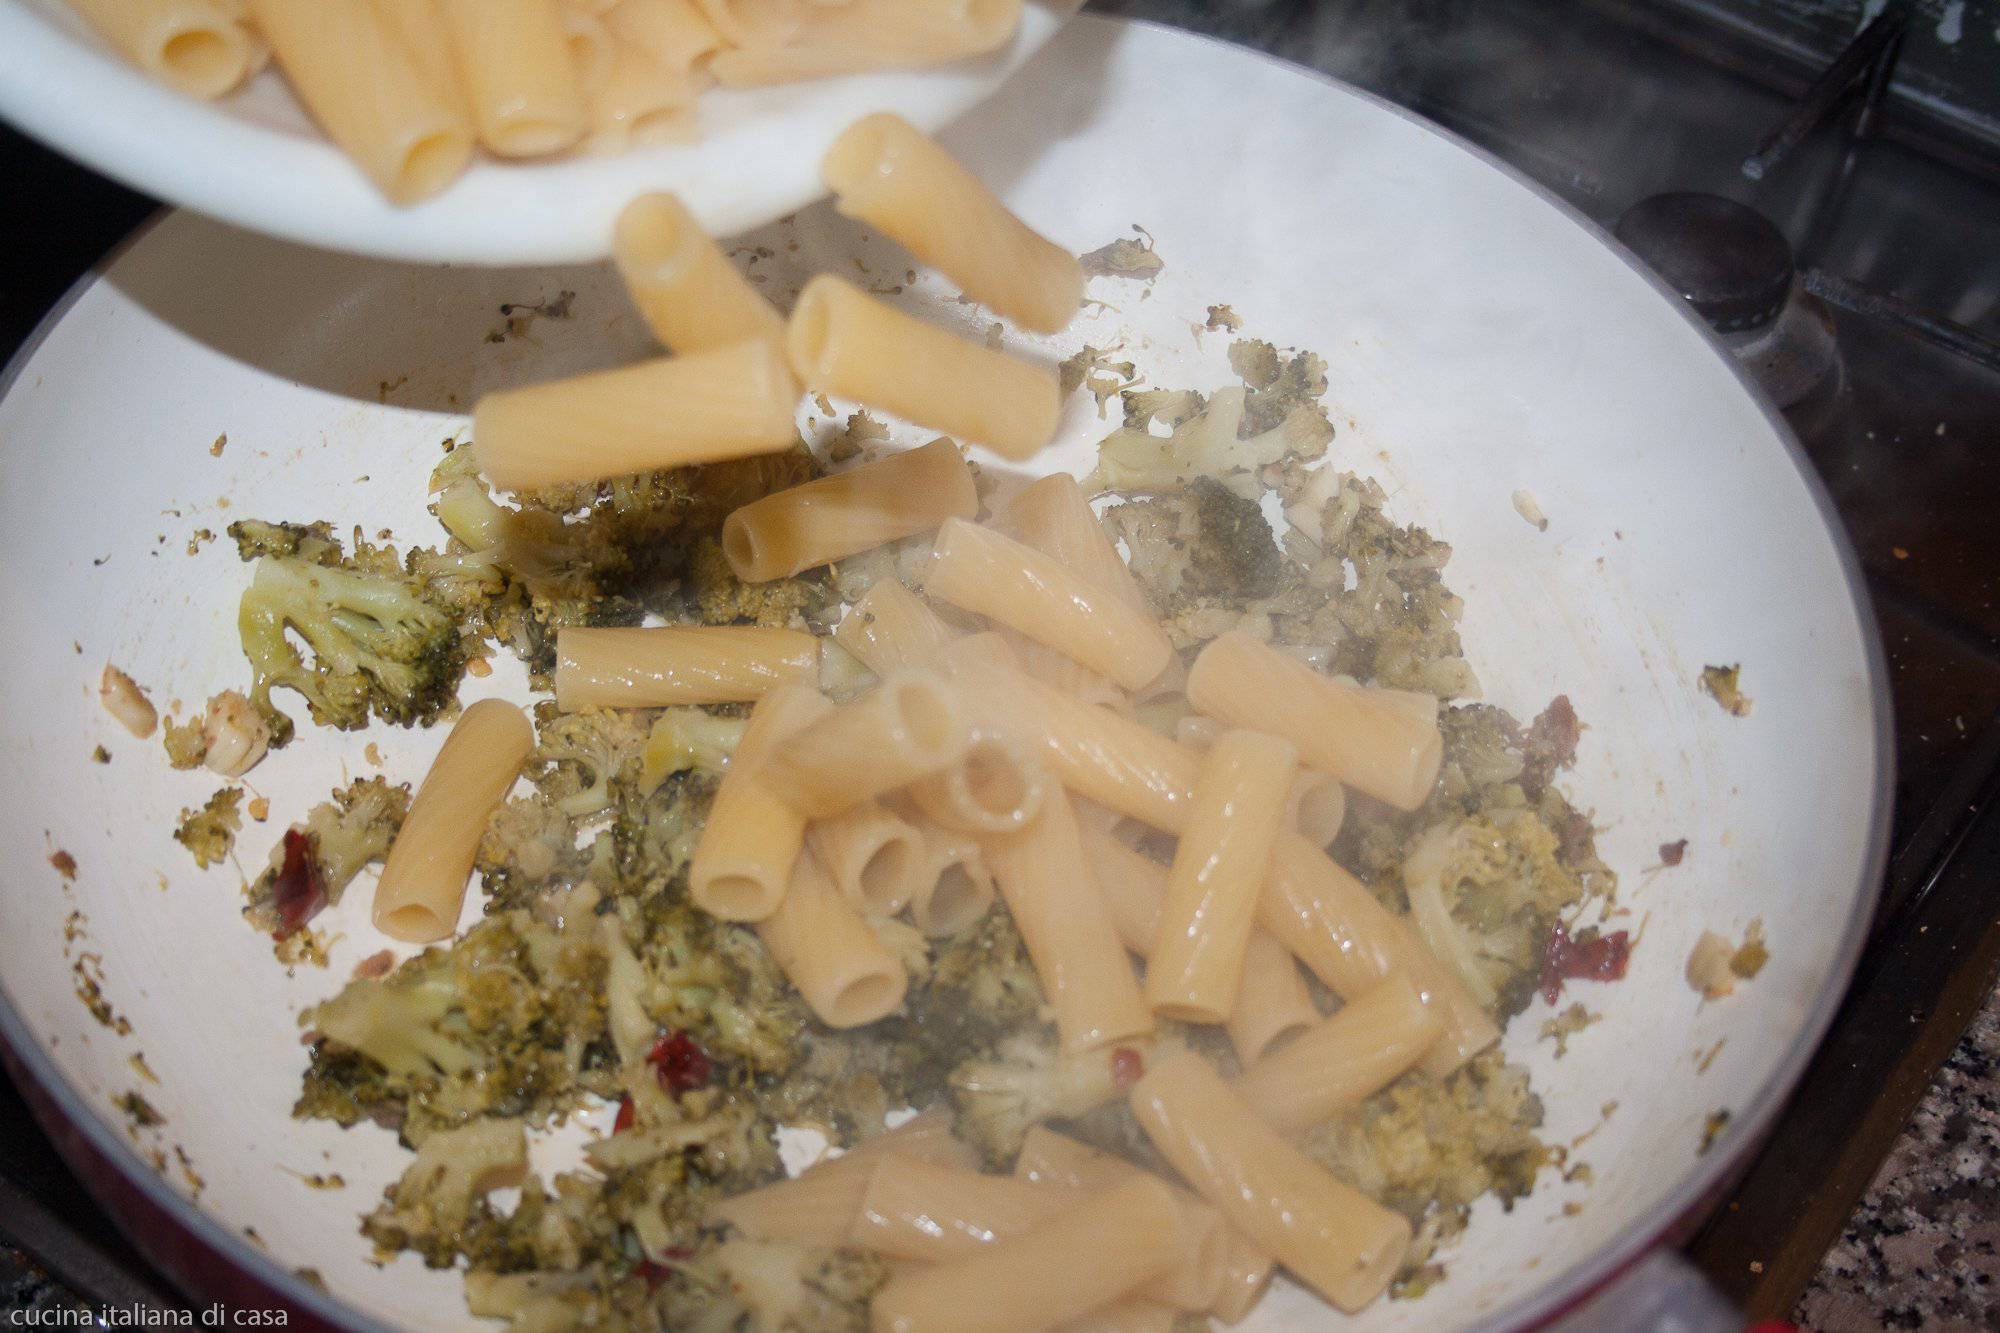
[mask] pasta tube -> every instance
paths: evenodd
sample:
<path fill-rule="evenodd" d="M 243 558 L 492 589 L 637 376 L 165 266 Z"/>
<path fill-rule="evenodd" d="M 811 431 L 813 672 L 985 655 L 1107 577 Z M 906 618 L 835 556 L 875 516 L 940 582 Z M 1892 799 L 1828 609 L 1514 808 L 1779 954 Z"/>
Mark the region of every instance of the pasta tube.
<path fill-rule="evenodd" d="M 700 87 L 692 75 L 660 67 L 634 45 L 614 41 L 608 44 L 603 74 L 588 86 L 590 133 L 587 146 L 594 153 L 622 152 L 636 145 L 693 140 L 697 129 L 695 102 Z"/>
<path fill-rule="evenodd" d="M 1232 1241 L 1221 1215 L 1207 1203 L 1184 1189 L 1169 1187 L 1181 1220 L 1182 1255 L 1166 1275 L 1141 1289 L 1141 1293 L 1182 1309 L 1193 1311 L 1211 1309 L 1218 1303 L 1228 1274 Z M 1016 1162 L 1015 1175 L 1044 1186 L 1078 1190 L 1097 1190 L 1135 1179 L 1155 1179 L 1149 1171 L 1123 1159 L 1087 1146 L 1038 1124 L 1028 1131 Z M 1267 1256 L 1263 1262 L 1267 1272 L 1271 1264 Z"/>
<path fill-rule="evenodd" d="M 887 1016 L 901 1006 L 909 979 L 901 962 L 880 941 L 859 913 L 841 896 L 815 857 L 809 853 L 797 857 L 790 884 L 775 911 L 755 926 L 778 965 L 818 1017 L 829 1027 L 843 1029 L 866 1025 Z"/>
<path fill-rule="evenodd" d="M 912 921 L 922 934 L 935 938 L 954 935 L 984 918 L 998 890 L 978 844 L 968 837 L 927 824 L 922 827 L 929 859 L 923 874 L 918 877 L 910 903 Z"/>
<path fill-rule="evenodd" d="M 1287 803 L 1286 826 L 1313 845 L 1323 848 L 1332 843 L 1343 825 L 1346 809 L 1345 789 L 1339 780 L 1326 773 L 1313 769 L 1303 769 L 1295 778 Z"/>
<path fill-rule="evenodd" d="M 869 801 L 807 826 L 806 846 L 827 870 L 838 891 L 857 911 L 876 916 L 889 916 L 901 911 L 912 895 L 917 881 L 927 868 L 931 856 L 920 832 L 878 803 Z"/>
<path fill-rule="evenodd" d="M 1008 660 L 1003 642 L 985 633 L 952 642 L 944 655 L 975 725 L 1007 732 L 1037 753 L 1065 788 L 1113 811 L 1167 831 L 1177 831 L 1184 820 L 1200 761 L 1200 755 L 1138 722 L 1087 703 L 1026 675 Z"/>
<path fill-rule="evenodd" d="M 1061 408 L 1057 376 L 1051 371 L 953 335 L 871 297 L 843 278 L 823 274 L 812 279 L 800 294 L 788 325 L 786 348 L 794 371 L 811 389 L 857 400 L 930 428 L 984 444 L 1009 459 L 1026 459 L 1053 439 Z"/>
<path fill-rule="evenodd" d="M 1437 961 L 1404 920 L 1385 907 L 1350 873 L 1295 834 L 1279 838 L 1258 912 L 1258 921 L 1332 990 L 1352 1002 L 1393 973 L 1405 974 L 1428 1005 L 1438 1008 L 1445 1029 L 1420 1066 L 1435 1077 L 1443 1077 L 1499 1038 L 1498 1028 L 1457 979 Z"/>
<path fill-rule="evenodd" d="M 763 48 L 780 46 L 789 42 L 796 36 L 804 16 L 804 7 L 800 0 L 697 0 L 703 15 L 729 46 L 745 48 Z"/>
<path fill-rule="evenodd" d="M 1402 810 L 1413 810 L 1428 797 L 1441 765 L 1442 741 L 1432 704 L 1429 719 L 1415 719 L 1401 703 L 1385 705 L 1372 689 L 1337 681 L 1265 642 L 1237 630 L 1214 639 L 1199 654 L 1189 676 L 1188 697 L 1195 709 L 1235 726 L 1255 726 L 1282 717 L 1307 763 Z"/>
<path fill-rule="evenodd" d="M 1291 954 L 1262 928 L 1254 925 L 1246 942 L 1242 978 L 1225 1028 L 1240 1059 L 1247 1066 L 1282 1042 L 1312 1027 L 1321 1019 Z M 1160 907 L 1167 893 L 1168 869 L 1102 829 L 1086 828 L 1083 833 L 1084 846 L 1123 944 L 1143 958 L 1150 952 L 1157 934 Z"/>
<path fill-rule="evenodd" d="M 375 9 L 365 4 L 330 5 L 321 0 L 252 0 L 250 12 L 297 94 L 322 129 L 392 203 L 410 204 L 438 193 L 462 173 L 472 153 L 472 132 L 466 116 L 449 92 L 427 84 L 418 63 Z"/>
<path fill-rule="evenodd" d="M 413 60 L 423 82 L 448 105 L 463 110 L 469 104 L 449 34 L 435 0 L 369 0 L 374 8 Z"/>
<path fill-rule="evenodd" d="M 453 45 L 481 142 L 492 152 L 503 157 L 535 156 L 556 152 L 579 141 L 587 126 L 586 101 L 557 0 L 437 0 Z M 304 0 L 330 9 L 324 0 Z"/>
<path fill-rule="evenodd" d="M 1077 258 L 1030 229 L 952 155 L 897 114 L 877 113 L 854 123 L 835 140 L 823 159 L 822 172 L 840 213 L 857 219 L 897 242 L 922 262 L 943 272 L 967 295 L 1025 327 L 1049 334 L 1059 331 L 1073 318 L 1083 295 L 1083 273 Z M 875 0 L 854 0 L 855 4 L 872 6 Z M 844 12 L 834 23 L 850 19 Z"/>
<path fill-rule="evenodd" d="M 1034 819 L 1050 785 L 1044 771 L 1017 742 L 998 732 L 975 733 L 964 755 L 955 764 L 910 784 L 909 797 L 924 814 L 944 828 L 968 834 L 997 834 L 1018 831 Z"/>
<path fill-rule="evenodd" d="M 943 523 L 925 577 L 926 591 L 943 600 L 989 618 L 1053 648 L 1129 689 L 1138 689 L 1159 676 L 1173 656 L 1172 645 L 1150 617 L 1136 611 L 1055 559 L 994 531 L 956 517 Z"/>
<path fill-rule="evenodd" d="M 710 68 L 724 87 L 754 87 L 887 69 L 931 65 L 994 51 L 1009 40 L 1018 26 L 1022 0 L 846 0 L 838 4 L 823 1 L 795 30 L 790 43 L 749 42 L 715 53 Z"/>
<path fill-rule="evenodd" d="M 1075 478 L 1067 473 L 1054 473 L 1029 484 L 1009 501 L 1004 512 L 1005 525 L 1025 544 L 1057 560 L 1083 578 L 1103 588 L 1137 612 L 1150 615 L 1151 608 L 1135 577 L 1091 508 Z"/>
<path fill-rule="evenodd" d="M 1173 1306 L 1141 1297 L 1127 1297 L 1062 1325 L 1057 1333 L 1171 1333 L 1178 1313 Z"/>
<path fill-rule="evenodd" d="M 1103 675 L 1046 645 L 1007 629 L 994 630 L 1007 642 L 1022 670 L 1030 676 L 1091 704 L 1130 716 L 1134 713 L 1132 697 Z"/>
<path fill-rule="evenodd" d="M 1178 1255 L 1178 1214 L 1167 1186 L 1156 1180 L 1134 1178 L 1087 1197 L 1034 1230 L 934 1266 L 898 1273 L 874 1298 L 871 1323 L 878 1333 L 1009 1333 L 1054 1327 L 1110 1303 L 1166 1269 Z"/>
<path fill-rule="evenodd" d="M 206 100 L 225 94 L 254 72 L 256 43 L 249 32 L 220 0 L 69 0 L 70 7 L 127 59 L 148 74 L 187 95 Z"/>
<path fill-rule="evenodd" d="M 1222 1022 L 1229 1017 L 1242 984 L 1244 955 L 1297 763 L 1297 750 L 1286 740 L 1257 731 L 1226 731 L 1204 756 L 1170 874 L 1147 970 L 1146 996 L 1157 1014 L 1197 1022 Z"/>
<path fill-rule="evenodd" d="M 810 818 L 822 819 L 944 768 L 963 756 L 971 739 L 954 691 L 935 673 L 913 670 L 894 674 L 860 699 L 833 710 L 796 734 L 765 768 L 765 779 L 771 790 Z"/>
<path fill-rule="evenodd" d="M 639 196 L 621 210 L 614 228 L 612 254 L 626 289 L 656 338 L 671 351 L 683 354 L 753 339 L 774 342 L 783 336 L 784 322 L 778 311 L 755 289 L 673 194 L 656 193 Z"/>
<path fill-rule="evenodd" d="M 834 632 L 834 640 L 880 677 L 903 668 L 936 666 L 946 645 L 958 636 L 917 595 L 893 579 L 885 578 L 874 583 L 853 606 Z"/>
<path fill-rule="evenodd" d="M 615 40 L 598 17 L 557 0 L 560 21 L 576 78 L 587 100 L 609 80 L 615 57 Z"/>
<path fill-rule="evenodd" d="M 1375 1094 L 1417 1063 L 1443 1030 L 1442 1020 L 1421 998 L 1406 978 L 1394 974 L 1303 1034 L 1287 1047 L 1250 1065 L 1235 1087 L 1262 1118 L 1281 1133 L 1293 1134 Z"/>
<path fill-rule="evenodd" d="M 606 11 L 602 19 L 616 38 L 635 47 L 668 73 L 690 73 L 698 60 L 719 48 L 722 39 L 691 0 L 621 0 Z"/>
<path fill-rule="evenodd" d="M 795 412 L 799 390 L 776 347 L 764 340 L 746 340 L 688 354 L 485 395 L 475 407 L 473 445 L 483 471 L 498 488 L 515 490 L 602 479 L 638 472 L 779 452 L 796 443 Z"/>
<path fill-rule="evenodd" d="M 829 712 L 833 706 L 815 691 L 805 686 L 784 686 L 765 697 L 753 710 L 730 764 L 717 789 L 690 864 L 690 896 L 697 906 L 722 920 L 759 921 L 775 912 L 789 885 L 803 846 L 806 819 L 765 785 L 760 771 L 794 733 Z"/>
<path fill-rule="evenodd" d="M 723 524 L 722 547 L 734 574 L 746 583 L 785 578 L 934 528 L 951 518 L 971 518 L 980 507 L 972 475 L 956 444 L 941 438 L 921 447 L 895 454 L 759 499 L 731 513 Z"/>
<path fill-rule="evenodd" d="M 938 1105 L 838 1155 L 821 1160 L 793 1179 L 781 1180 L 716 1203 L 707 1211 L 710 1223 L 730 1225 L 752 1239 L 793 1242 L 831 1248 L 845 1245 L 876 1165 L 891 1156 L 949 1168 L 971 1170 L 978 1164 L 978 1153 L 952 1136 L 952 1113 Z"/>
<path fill-rule="evenodd" d="M 555 692 L 558 707 L 565 712 L 594 707 L 629 708 L 753 701 L 784 684 L 810 684 L 818 678 L 819 642 L 811 633 L 754 626 L 681 626 L 593 628 L 567 626 L 558 630 Z"/>
<path fill-rule="evenodd" d="M 375 927 L 393 938 L 412 943 L 430 943 L 452 936 L 487 819 L 512 787 L 534 743 L 533 727 L 518 706 L 494 698 L 475 702 L 461 714 L 421 784 L 386 859 L 376 888 L 372 916 Z"/>
<path fill-rule="evenodd" d="M 1047 792 L 1038 816 L 1020 832 L 982 840 L 982 846 L 1053 1012 L 1064 1052 L 1084 1051 L 1151 1032 L 1152 1019 L 1082 852 L 1080 834 L 1070 802 L 1058 788 Z"/>
<path fill-rule="evenodd" d="M 1131 1090 L 1132 1111 L 1153 1145 L 1200 1194 L 1303 1281 L 1345 1312 L 1357 1312 L 1379 1296 L 1395 1273 L 1412 1238 L 1408 1222 L 1345 1185 L 1259 1120 L 1248 1104 L 1196 1053 L 1182 1052 L 1159 1059 Z"/>
<path fill-rule="evenodd" d="M 944 1261 L 1028 1232 L 1087 1195 L 1084 1190 L 1040 1185 L 1015 1177 L 942 1167 L 886 1154 L 875 1166 L 847 1240 L 852 1247 L 898 1259 Z"/>
<path fill-rule="evenodd" d="M 1286 826 L 1316 846 L 1325 847 L 1337 836 L 1344 821 L 1346 807 L 1345 788 L 1335 777 L 1317 770 L 1303 768 L 1295 778 L 1287 803 Z M 1175 729 L 1176 740 L 1192 748 L 1206 750 L 1226 728 L 1223 723 L 1202 714 L 1192 714 L 1178 719 Z"/>

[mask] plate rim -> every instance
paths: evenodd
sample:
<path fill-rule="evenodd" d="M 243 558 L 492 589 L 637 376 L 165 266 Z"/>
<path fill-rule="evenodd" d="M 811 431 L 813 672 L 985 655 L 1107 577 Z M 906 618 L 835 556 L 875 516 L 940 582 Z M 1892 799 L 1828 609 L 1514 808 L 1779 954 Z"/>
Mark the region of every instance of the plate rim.
<path fill-rule="evenodd" d="M 1713 333 L 1667 284 L 1589 217 L 1535 178 L 1451 130 L 1372 92 L 1290 59 L 1157 21 L 1091 13 L 1071 20 L 1078 28 L 1148 29 L 1251 58 L 1317 82 L 1330 92 L 1354 98 L 1441 139 L 1529 192 L 1619 259 L 1703 340 L 1755 406 L 1805 488 L 1830 543 L 1860 638 L 1872 724 L 1868 734 L 1874 757 L 1867 840 L 1851 905 L 1833 960 L 1809 1006 L 1800 1033 L 1734 1115 L 1726 1149 L 1699 1157 L 1658 1204 L 1593 1246 L 1584 1257 L 1468 1326 L 1479 1330 L 1535 1327 L 1548 1323 L 1603 1289 L 1704 1207 L 1762 1145 L 1774 1119 L 1821 1044 L 1852 978 L 1880 897 L 1888 859 L 1895 763 L 1886 651 L 1856 551 L 1829 493 L 1790 425 Z M 0 978 L 0 1040 L 78 1134 L 175 1223 L 288 1301 L 346 1329 L 383 1327 L 361 1312 L 303 1281 L 170 1187 L 67 1080 L 26 1023 Z M 0 370 L 0 400 L 9 394 L 59 323 L 126 254 L 140 245 L 175 210 L 164 206 L 120 241 L 69 287 Z"/>

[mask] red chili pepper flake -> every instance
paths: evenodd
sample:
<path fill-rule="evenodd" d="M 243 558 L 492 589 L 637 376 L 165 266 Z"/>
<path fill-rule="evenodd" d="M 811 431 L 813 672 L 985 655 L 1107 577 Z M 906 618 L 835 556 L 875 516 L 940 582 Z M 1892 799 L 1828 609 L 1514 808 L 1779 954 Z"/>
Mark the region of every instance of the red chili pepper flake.
<path fill-rule="evenodd" d="M 618 1109 L 614 1120 L 613 1133 L 620 1133 L 631 1127 L 635 1119 L 635 1110 L 630 1097 L 621 1095 L 618 1105 Z"/>
<path fill-rule="evenodd" d="M 648 1053 L 647 1062 L 653 1066 L 662 1085 L 671 1093 L 677 1095 L 706 1085 L 712 1076 L 712 1063 L 700 1045 L 685 1032 L 672 1031 L 659 1039 Z"/>
<path fill-rule="evenodd" d="M 1129 1047 L 1119 1047 L 1113 1053 L 1110 1066 L 1113 1082 L 1119 1089 L 1127 1089 L 1141 1079 L 1145 1072 L 1144 1060 L 1140 1051 Z"/>
<path fill-rule="evenodd" d="M 1540 991 L 1552 1006 L 1560 997 L 1565 980 L 1576 979 L 1615 981 L 1625 977 L 1630 955 L 1630 939 L 1627 931 L 1621 930 L 1605 935 L 1590 934 L 1573 939 L 1559 920 L 1552 931 L 1546 946 L 1540 974 Z"/>
<path fill-rule="evenodd" d="M 327 905 L 327 894 L 312 835 L 296 829 L 287 829 L 282 841 L 283 860 L 274 881 L 274 908 L 280 924 L 273 937 L 282 939 L 301 929 Z"/>

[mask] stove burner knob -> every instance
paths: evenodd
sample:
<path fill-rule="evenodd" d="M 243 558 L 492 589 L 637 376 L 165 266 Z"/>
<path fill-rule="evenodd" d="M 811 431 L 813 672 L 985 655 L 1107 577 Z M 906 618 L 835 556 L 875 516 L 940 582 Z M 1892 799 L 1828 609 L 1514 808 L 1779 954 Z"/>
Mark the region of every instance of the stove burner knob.
<path fill-rule="evenodd" d="M 1784 235 L 1768 218 L 1748 206 L 1720 196 L 1690 191 L 1653 195 L 1632 206 L 1616 223 L 1615 236 L 1676 290 L 1720 334 L 1752 333 L 1771 324 L 1784 308 L 1794 277 L 1794 259 Z"/>

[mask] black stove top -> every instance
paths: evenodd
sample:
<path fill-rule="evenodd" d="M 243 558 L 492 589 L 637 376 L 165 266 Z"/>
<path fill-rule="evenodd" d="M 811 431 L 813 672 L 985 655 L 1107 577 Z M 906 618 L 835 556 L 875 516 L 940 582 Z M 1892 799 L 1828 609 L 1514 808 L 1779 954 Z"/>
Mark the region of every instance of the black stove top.
<path fill-rule="evenodd" d="M 1744 202 L 1779 224 L 1811 289 L 1829 299 L 1844 369 L 1839 381 L 1789 414 L 1857 545 L 1886 639 L 1896 714 L 1898 793 L 1892 868 L 1881 911 L 1851 994 L 1766 1151 L 1689 1251 L 1715 1281 L 1758 1316 L 1783 1315 L 1796 1299 L 1924 1090 L 2000 974 L 2000 695 L 2000 254 L 2000 32 L 1987 0 L 1909 9 L 1900 64 L 1832 105 L 1833 114 L 1754 180 L 1741 168 L 1880 5 L 1830 0 L 1100 0 L 1099 9 L 1192 27 L 1315 66 L 1391 97 L 1504 157 L 1608 227 L 1636 201 L 1665 191 L 1699 190 Z M 126 1303 L 166 1291 L 68 1181 L 10 1093 L 0 1084 L 0 1234 L 37 1257 L 0 1245 L 0 1299 Z M 0 210 L 0 352 L 16 347 L 65 286 L 151 211 L 152 203 L 91 176 L 0 130 L 0 171 L 33 206 Z M 1858 142 L 1848 129 L 1861 106 L 1874 136 Z"/>

